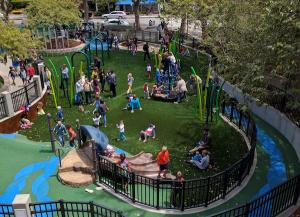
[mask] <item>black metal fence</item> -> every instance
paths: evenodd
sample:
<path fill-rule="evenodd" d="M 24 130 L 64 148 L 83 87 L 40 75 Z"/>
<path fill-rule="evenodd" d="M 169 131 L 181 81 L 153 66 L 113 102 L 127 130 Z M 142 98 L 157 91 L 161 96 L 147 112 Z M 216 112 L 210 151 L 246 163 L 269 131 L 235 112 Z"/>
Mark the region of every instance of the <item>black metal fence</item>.
<path fill-rule="evenodd" d="M 123 212 L 113 210 L 97 204 L 93 202 L 73 202 L 60 200 L 58 201 L 47 202 L 39 203 L 34 203 L 30 204 L 30 207 L 32 216 L 37 217 L 47 216 L 68 217 L 70 216 L 75 217 L 124 217 L 126 216 L 121 213 Z"/>
<path fill-rule="evenodd" d="M 22 88 L 16 91 L 11 93 L 11 95 L 14 111 L 17 112 L 20 108 L 20 106 L 27 105 L 29 105 L 40 96 L 38 96 L 37 86 L 37 82 L 35 79 L 34 81 L 30 83 Z"/>
<path fill-rule="evenodd" d="M 239 185 L 249 173 L 253 162 L 255 152 L 256 140 L 256 128 L 255 123 L 250 116 L 245 114 L 237 108 L 237 104 L 230 102 L 224 102 L 222 105 L 222 113 L 245 133 L 249 139 L 251 146 L 250 150 L 246 153 L 244 157 L 224 171 L 213 176 L 199 179 L 187 180 L 182 183 L 172 180 L 163 180 L 146 177 L 136 174 L 118 166 L 105 157 L 99 156 L 98 174 L 99 178 L 99 182 L 111 189 L 116 193 L 130 200 L 134 203 L 138 203 L 150 207 L 158 209 L 172 209 L 183 210 L 197 207 L 206 206 L 220 199 L 222 199 Z"/>
<path fill-rule="evenodd" d="M 8 204 L 0 204 L 0 216 L 3 217 L 12 217 L 16 216 L 14 214 L 13 208 L 11 204 L 10 205 Z"/>
<path fill-rule="evenodd" d="M 0 96 L 0 119 L 4 118 L 8 116 L 5 104 L 6 104 L 5 100 L 3 96 Z"/>
<path fill-rule="evenodd" d="M 297 201 L 299 197 L 300 189 L 300 175 L 297 175 L 280 185 L 274 188 L 268 192 L 254 200 L 242 206 L 235 208 L 226 211 L 213 216 L 214 217 L 249 217 L 247 216 L 256 217 L 271 217 L 276 216 L 284 211 L 293 205 L 296 205 Z"/>

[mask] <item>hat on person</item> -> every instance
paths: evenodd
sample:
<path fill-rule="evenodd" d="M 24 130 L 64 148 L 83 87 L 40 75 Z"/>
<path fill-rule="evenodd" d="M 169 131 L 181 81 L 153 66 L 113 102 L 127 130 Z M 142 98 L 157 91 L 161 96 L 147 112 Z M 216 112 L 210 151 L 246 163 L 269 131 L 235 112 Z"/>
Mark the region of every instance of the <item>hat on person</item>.
<path fill-rule="evenodd" d="M 162 151 L 167 151 L 167 146 L 163 146 L 162 149 Z"/>

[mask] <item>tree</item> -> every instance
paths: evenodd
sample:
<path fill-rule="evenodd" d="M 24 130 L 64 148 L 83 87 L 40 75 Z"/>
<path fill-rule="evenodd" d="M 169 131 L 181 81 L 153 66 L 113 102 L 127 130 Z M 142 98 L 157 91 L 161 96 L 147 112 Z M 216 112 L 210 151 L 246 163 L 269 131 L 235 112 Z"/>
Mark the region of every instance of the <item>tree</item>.
<path fill-rule="evenodd" d="M 31 54 L 30 50 L 34 49 L 38 49 L 41 45 L 41 42 L 36 39 L 32 37 L 31 32 L 27 29 L 23 29 L 22 31 L 18 28 L 14 27 L 13 22 L 5 23 L 1 21 L 0 22 L 0 27 L 1 31 L 0 38 L 0 48 L 4 49 L 5 52 L 9 55 L 13 55 L 18 56 L 22 58 L 26 58 L 30 56 Z"/>
<path fill-rule="evenodd" d="M 95 0 L 96 5 L 98 5 L 98 4 L 107 8 L 107 9 L 110 14 L 110 4 L 116 2 L 116 0 Z"/>
<path fill-rule="evenodd" d="M 83 0 L 83 4 L 84 14 L 84 21 L 87 23 L 89 19 L 89 9 L 88 0 Z"/>
<path fill-rule="evenodd" d="M 0 0 L 0 7 L 1 9 L 4 13 L 4 21 L 7 22 L 8 22 L 8 18 L 10 7 L 11 9 L 11 4 L 10 0 Z"/>
<path fill-rule="evenodd" d="M 166 1 L 164 0 L 160 0 L 159 2 L 163 7 L 163 14 L 166 16 L 171 16 L 176 18 L 181 19 L 180 31 L 181 33 L 185 33 L 187 22 L 187 18 L 190 18 L 192 21 L 199 12 L 199 8 L 197 0 L 170 0 Z"/>
<path fill-rule="evenodd" d="M 139 9 L 141 0 L 132 0 L 133 2 L 133 9 L 135 17 L 135 30 L 139 30 L 141 29 L 140 24 L 139 13 Z"/>
<path fill-rule="evenodd" d="M 32 0 L 26 9 L 27 18 L 30 25 L 35 27 L 40 25 L 44 25 L 46 26 L 56 24 L 63 24 L 67 25 L 72 24 L 78 24 L 80 21 L 80 14 L 78 1 L 72 0 Z"/>

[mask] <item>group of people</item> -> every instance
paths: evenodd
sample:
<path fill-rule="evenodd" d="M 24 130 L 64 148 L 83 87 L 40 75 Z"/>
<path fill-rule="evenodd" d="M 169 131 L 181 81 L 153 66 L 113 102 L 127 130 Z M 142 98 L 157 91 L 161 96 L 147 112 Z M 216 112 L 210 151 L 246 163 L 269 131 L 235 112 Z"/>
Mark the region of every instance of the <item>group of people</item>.
<path fill-rule="evenodd" d="M 25 62 L 20 60 L 18 60 L 16 64 L 15 62 L 12 67 L 11 65 L 9 68 L 9 76 L 12 80 L 12 85 L 16 85 L 15 79 L 19 76 L 22 81 L 23 85 L 25 85 L 30 82 L 35 74 L 35 69 L 32 65 L 32 64 L 25 65 Z"/>

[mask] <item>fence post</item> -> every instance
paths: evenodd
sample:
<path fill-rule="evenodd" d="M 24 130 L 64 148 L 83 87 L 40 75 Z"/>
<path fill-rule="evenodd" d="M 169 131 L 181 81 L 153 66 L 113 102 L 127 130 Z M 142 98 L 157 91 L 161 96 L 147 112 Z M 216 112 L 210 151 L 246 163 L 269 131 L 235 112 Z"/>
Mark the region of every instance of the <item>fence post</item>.
<path fill-rule="evenodd" d="M 58 148 L 58 152 L 59 160 L 60 169 L 62 167 L 61 162 L 61 157 L 60 148 Z"/>
<path fill-rule="evenodd" d="M 209 193 L 210 185 L 210 181 L 211 177 L 208 177 L 207 185 L 206 189 L 207 189 L 206 193 L 205 202 L 205 207 L 209 206 L 208 205 Z"/>
<path fill-rule="evenodd" d="M 123 213 L 121 212 L 123 211 L 117 211 L 117 217 L 124 217 Z"/>
<path fill-rule="evenodd" d="M 300 176 L 297 176 L 297 182 L 295 191 L 293 200 L 293 204 L 296 205 L 299 197 L 300 191 Z"/>
<path fill-rule="evenodd" d="M 135 203 L 135 174 L 133 171 L 131 174 L 131 188 L 132 202 Z"/>
<path fill-rule="evenodd" d="M 16 195 L 12 203 L 13 208 L 15 216 L 16 217 L 29 217 L 33 216 L 31 214 L 30 206 L 29 205 L 31 202 L 30 194 L 19 194 L 17 195 Z M 5 217 L 5 214 L 4 215 Z"/>
<path fill-rule="evenodd" d="M 48 127 L 50 135 L 50 139 L 52 152 L 55 152 L 56 148 L 55 150 L 55 139 L 53 134 L 53 130 L 51 124 L 51 115 L 49 112 L 47 115 L 47 119 Z"/>
<path fill-rule="evenodd" d="M 180 200 L 181 204 L 181 211 L 184 211 L 185 205 L 184 203 L 185 199 L 185 189 L 186 183 L 187 182 L 183 181 L 181 195 L 181 202 Z"/>
<path fill-rule="evenodd" d="M 40 76 L 36 75 L 34 75 L 33 78 L 33 82 L 35 82 L 36 88 L 36 93 L 39 98 L 42 94 L 43 89 L 42 91 L 42 89 Z"/>
<path fill-rule="evenodd" d="M 79 119 L 76 119 L 76 123 L 77 133 L 78 146 L 80 149 L 81 145 L 81 136 L 80 123 Z"/>
<path fill-rule="evenodd" d="M 94 183 L 96 183 L 97 177 L 97 172 L 96 174 L 97 168 L 97 162 L 96 149 L 95 140 L 93 139 L 91 140 L 92 144 L 92 150 L 93 164 L 93 168 L 92 172 L 94 177 Z"/>
<path fill-rule="evenodd" d="M 227 188 L 228 184 L 227 186 L 228 182 L 228 172 L 226 169 L 223 174 L 224 178 L 223 176 L 223 186 L 221 187 L 223 187 L 222 191 L 223 189 L 222 195 L 222 199 L 226 199 L 225 198 L 227 192 Z"/>
<path fill-rule="evenodd" d="M 118 192 L 117 187 L 117 165 L 115 164 L 113 164 L 113 177 L 114 185 L 114 189 L 116 193 Z"/>
<path fill-rule="evenodd" d="M 25 90 L 26 102 L 29 107 L 30 104 L 29 98 L 28 94 L 27 85 L 25 85 L 24 88 Z"/>
<path fill-rule="evenodd" d="M 250 207 L 250 203 L 246 203 L 246 207 L 244 213 L 243 217 L 244 216 L 249 216 Z"/>
<path fill-rule="evenodd" d="M 157 199 L 156 209 L 159 209 L 159 191 L 160 179 L 157 179 L 156 186 L 157 190 L 156 194 L 157 192 L 156 198 L 157 196 L 156 201 Z"/>
<path fill-rule="evenodd" d="M 60 209 L 62 217 L 65 217 L 65 211 L 64 202 L 61 198 L 61 200 L 59 200 L 60 205 Z"/>
<path fill-rule="evenodd" d="M 233 103 L 231 103 L 231 107 L 230 116 L 230 120 L 232 123 L 233 116 L 233 112 L 234 108 Z"/>
<path fill-rule="evenodd" d="M 93 201 L 91 201 L 89 202 L 90 208 L 90 216 L 92 217 L 96 216 L 94 214 L 94 205 Z"/>
<path fill-rule="evenodd" d="M 239 114 L 239 119 L 238 126 L 240 130 L 241 128 L 243 115 L 243 112 L 241 111 L 239 111 L 240 116 Z"/>
<path fill-rule="evenodd" d="M 1 93 L 3 94 L 2 95 L 4 98 L 5 102 L 5 106 L 7 114 L 8 117 L 12 117 L 15 114 L 14 109 L 13 103 L 10 92 L 6 91 L 5 91 Z"/>
<path fill-rule="evenodd" d="M 222 103 L 222 111 L 221 111 L 224 116 L 225 110 L 225 99 Z"/>

